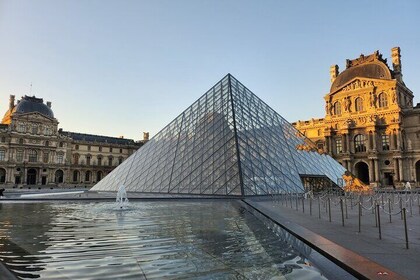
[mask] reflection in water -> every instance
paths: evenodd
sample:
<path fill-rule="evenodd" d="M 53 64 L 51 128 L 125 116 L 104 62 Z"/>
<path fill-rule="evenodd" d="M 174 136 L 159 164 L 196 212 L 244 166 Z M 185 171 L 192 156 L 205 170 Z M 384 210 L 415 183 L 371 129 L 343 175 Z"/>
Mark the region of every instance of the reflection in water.
<path fill-rule="evenodd" d="M 115 210 L 114 203 L 58 203 L 4 204 L 0 221 L 0 260 L 11 270 L 24 279 L 39 277 L 43 279 L 187 279 L 297 279 L 324 279 L 319 271 L 310 264 L 306 258 L 289 243 L 275 234 L 258 219 L 243 208 L 237 202 L 223 201 L 156 201 L 152 202 L 131 203 L 123 210 Z"/>

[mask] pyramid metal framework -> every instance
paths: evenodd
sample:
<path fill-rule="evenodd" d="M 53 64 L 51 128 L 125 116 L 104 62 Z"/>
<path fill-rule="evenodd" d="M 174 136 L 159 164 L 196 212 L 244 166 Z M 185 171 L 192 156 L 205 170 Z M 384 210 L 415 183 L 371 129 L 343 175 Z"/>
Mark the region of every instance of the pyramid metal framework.
<path fill-rule="evenodd" d="M 341 178 L 345 170 L 342 166 L 328 155 L 318 153 L 313 143 L 309 140 L 253 93 L 232 76 L 228 74 L 155 136 L 91 189 L 98 191 L 116 191 L 123 184 L 128 192 L 161 193 L 170 194 L 242 196 L 265 195 L 304 192 L 302 178 L 306 176 L 315 176 L 329 178 L 333 183 Z"/>

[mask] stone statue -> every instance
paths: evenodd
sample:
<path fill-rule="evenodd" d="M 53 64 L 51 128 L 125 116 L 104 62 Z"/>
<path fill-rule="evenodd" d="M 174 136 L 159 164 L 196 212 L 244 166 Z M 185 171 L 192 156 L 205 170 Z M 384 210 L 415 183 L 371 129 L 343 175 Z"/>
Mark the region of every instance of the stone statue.
<path fill-rule="evenodd" d="M 376 103 L 377 99 L 376 94 L 375 94 L 371 92 L 370 91 L 369 99 L 370 107 L 375 108 L 376 108 Z"/>
<path fill-rule="evenodd" d="M 344 103 L 345 111 L 351 112 L 351 101 L 349 97 L 347 97 L 346 99 L 345 97 Z"/>

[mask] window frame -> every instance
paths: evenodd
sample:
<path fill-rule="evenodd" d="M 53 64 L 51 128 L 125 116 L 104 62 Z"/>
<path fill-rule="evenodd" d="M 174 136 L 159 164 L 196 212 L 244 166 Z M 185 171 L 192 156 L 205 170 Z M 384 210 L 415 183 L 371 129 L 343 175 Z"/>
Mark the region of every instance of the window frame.
<path fill-rule="evenodd" d="M 366 144 L 367 140 L 367 139 L 366 135 L 362 134 L 356 134 L 354 138 L 354 145 L 355 153 L 357 153 L 366 152 L 367 148 Z"/>

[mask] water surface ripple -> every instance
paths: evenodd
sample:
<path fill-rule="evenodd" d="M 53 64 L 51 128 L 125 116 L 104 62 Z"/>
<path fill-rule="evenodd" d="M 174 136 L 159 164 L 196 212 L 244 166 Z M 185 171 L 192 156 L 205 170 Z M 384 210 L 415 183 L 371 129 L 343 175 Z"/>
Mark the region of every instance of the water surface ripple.
<path fill-rule="evenodd" d="M 259 220 L 234 201 L 152 201 L 150 202 L 130 202 L 127 209 L 119 210 L 113 202 L 70 203 L 10 203 L 0 204 L 0 260 L 21 279 L 230 279 L 326 279 L 303 255 L 284 240 L 269 229 Z"/>

